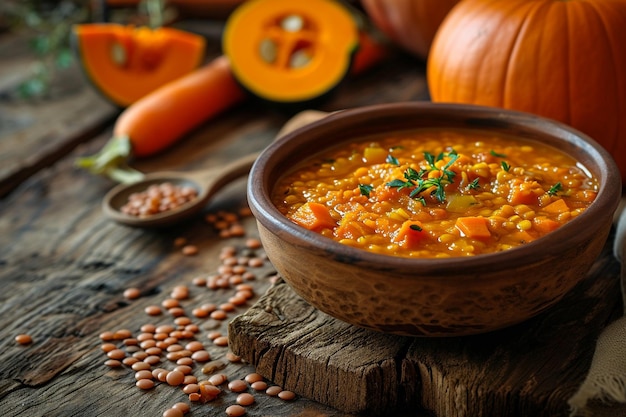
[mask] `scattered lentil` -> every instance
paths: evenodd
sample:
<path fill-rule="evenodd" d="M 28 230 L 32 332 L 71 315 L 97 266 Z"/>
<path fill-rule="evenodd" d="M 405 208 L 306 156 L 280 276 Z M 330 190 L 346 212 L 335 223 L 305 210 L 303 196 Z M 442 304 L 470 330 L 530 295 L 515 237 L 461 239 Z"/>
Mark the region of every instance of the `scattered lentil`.
<path fill-rule="evenodd" d="M 122 364 L 123 363 L 118 360 L 112 359 L 108 359 L 110 360 L 105 361 L 105 365 L 112 368 L 116 368 L 121 366 Z"/>
<path fill-rule="evenodd" d="M 130 299 L 136 299 L 140 297 L 141 293 L 140 289 L 133 287 L 126 289 L 123 294 L 125 298 Z"/>
<path fill-rule="evenodd" d="M 148 390 L 153 388 L 155 384 L 153 380 L 151 379 L 141 379 L 136 381 L 135 385 L 139 388 L 143 390 Z"/>
<path fill-rule="evenodd" d="M 214 344 L 218 346 L 223 347 L 228 346 L 229 342 L 228 337 L 226 336 L 223 336 L 219 337 L 214 340 Z"/>
<path fill-rule="evenodd" d="M 131 366 L 136 363 L 140 360 L 134 357 L 127 357 L 122 360 L 122 363 L 127 366 Z"/>
<path fill-rule="evenodd" d="M 198 362 L 206 362 L 210 360 L 211 356 L 209 352 L 205 350 L 200 350 L 193 352 L 191 355 L 192 359 Z"/>
<path fill-rule="evenodd" d="M 175 404 L 171 407 L 173 408 L 181 410 L 184 414 L 188 413 L 190 411 L 190 407 L 187 403 L 179 402 Z"/>
<path fill-rule="evenodd" d="M 226 408 L 226 414 L 230 417 L 238 417 L 242 416 L 246 414 L 246 409 L 239 405 L 232 405 Z"/>
<path fill-rule="evenodd" d="M 290 401 L 294 399 L 295 399 L 296 396 L 294 392 L 286 390 L 284 390 L 280 392 L 276 395 L 281 399 L 286 401 Z"/>
<path fill-rule="evenodd" d="M 224 374 L 215 374 L 210 377 L 208 381 L 215 386 L 218 386 L 224 384 L 227 380 L 227 376 Z"/>
<path fill-rule="evenodd" d="M 194 383 L 189 383 L 191 384 L 186 384 L 183 388 L 183 392 L 186 394 L 196 393 L 199 392 L 200 388 L 198 384 Z"/>
<path fill-rule="evenodd" d="M 138 371 L 147 370 L 151 369 L 151 365 L 145 362 L 135 362 L 131 367 L 133 370 L 137 372 Z"/>
<path fill-rule="evenodd" d="M 166 377 L 166 381 L 169 385 L 174 386 L 178 386 L 182 384 L 184 379 L 184 373 L 178 370 L 174 370 L 174 371 L 169 372 Z"/>
<path fill-rule="evenodd" d="M 228 387 L 231 391 L 236 392 L 242 392 L 246 390 L 248 386 L 246 382 L 245 381 L 240 379 L 235 379 L 237 380 L 233 380 L 228 383 Z"/>
<path fill-rule="evenodd" d="M 185 375 L 185 377 L 183 381 L 183 385 L 194 384 L 198 383 L 197 382 L 197 377 L 193 375 Z"/>
<path fill-rule="evenodd" d="M 115 344 L 111 343 L 105 343 L 101 345 L 101 350 L 105 352 L 106 353 L 111 351 L 117 348 L 117 347 Z M 17 336 L 15 340 L 19 342 L 17 343 L 22 343 L 18 340 L 17 340 L 19 336 Z"/>
<path fill-rule="evenodd" d="M 181 250 L 183 255 L 188 256 L 193 256 L 198 254 L 199 250 L 197 246 L 193 245 L 184 245 Z"/>
<path fill-rule="evenodd" d="M 114 333 L 109 331 L 105 331 L 107 332 L 104 332 L 99 335 L 100 339 L 104 341 L 108 341 L 113 340 L 114 336 Z M 21 336 L 20 334 L 19 336 Z"/>
<path fill-rule="evenodd" d="M 183 417 L 184 415 L 183 411 L 179 409 L 175 408 L 170 408 L 163 412 L 163 417 Z"/>
<path fill-rule="evenodd" d="M 265 381 L 256 381 L 252 383 L 251 384 L 251 388 L 255 390 L 256 391 L 264 391 L 267 389 L 268 385 Z"/>
<path fill-rule="evenodd" d="M 156 326 L 153 324 L 145 324 L 140 327 L 140 330 L 145 333 L 154 333 L 156 329 Z"/>
<path fill-rule="evenodd" d="M 154 316 L 162 314 L 162 311 L 160 307 L 155 305 L 150 305 L 152 306 L 147 306 L 145 309 L 145 313 L 151 316 Z"/>
<path fill-rule="evenodd" d="M 227 317 L 227 315 L 225 311 L 221 310 L 214 310 L 210 315 L 210 317 L 216 320 L 225 320 Z"/>
<path fill-rule="evenodd" d="M 146 369 L 144 370 L 140 370 L 135 373 L 135 378 L 136 380 L 145 379 L 153 379 L 153 377 L 152 372 Z"/>
<path fill-rule="evenodd" d="M 255 401 L 254 396 L 248 393 L 242 393 L 238 395 L 236 400 L 239 405 L 243 406 L 247 406 L 252 405 Z"/>
<path fill-rule="evenodd" d="M 255 382 L 261 381 L 264 379 L 263 376 L 257 373 L 251 373 L 247 375 L 246 375 L 244 379 L 247 382 L 251 384 Z"/>
<path fill-rule="evenodd" d="M 108 352 L 107 351 L 107 356 L 111 359 L 121 360 L 122 359 L 126 357 L 126 353 L 123 350 L 119 349 L 114 349 Z"/>

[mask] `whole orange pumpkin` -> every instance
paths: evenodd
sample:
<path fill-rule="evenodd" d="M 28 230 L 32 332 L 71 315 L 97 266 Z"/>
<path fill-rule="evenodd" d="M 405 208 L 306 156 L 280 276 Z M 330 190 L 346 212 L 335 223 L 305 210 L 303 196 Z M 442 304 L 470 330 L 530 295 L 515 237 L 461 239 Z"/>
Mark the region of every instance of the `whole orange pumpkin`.
<path fill-rule="evenodd" d="M 450 10 L 459 0 L 361 0 L 361 4 L 376 27 L 397 44 L 409 52 L 423 59 L 427 57 L 432 41 L 441 22 Z"/>
<path fill-rule="evenodd" d="M 454 102 L 487 105 L 530 112 L 563 122 L 591 136 L 613 154 L 622 172 L 622 178 L 626 181 L 626 0 L 464 0 L 447 15 L 433 42 L 427 64 L 427 80 L 432 100 L 438 102 Z"/>

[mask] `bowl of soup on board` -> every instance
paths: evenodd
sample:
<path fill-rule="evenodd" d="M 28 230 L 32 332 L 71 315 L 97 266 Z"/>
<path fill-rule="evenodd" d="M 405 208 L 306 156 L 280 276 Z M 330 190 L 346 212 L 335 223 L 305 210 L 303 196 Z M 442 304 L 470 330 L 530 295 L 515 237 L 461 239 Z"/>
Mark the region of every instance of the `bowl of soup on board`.
<path fill-rule="evenodd" d="M 481 106 L 413 102 L 369 106 L 337 112 L 290 133 L 269 146 L 255 162 L 248 181 L 248 199 L 268 257 L 283 278 L 299 296 L 319 310 L 347 323 L 387 333 L 415 336 L 456 336 L 482 333 L 517 324 L 540 313 L 556 303 L 585 277 L 606 242 L 621 195 L 620 173 L 611 156 L 592 139 L 564 124 L 529 114 Z"/>

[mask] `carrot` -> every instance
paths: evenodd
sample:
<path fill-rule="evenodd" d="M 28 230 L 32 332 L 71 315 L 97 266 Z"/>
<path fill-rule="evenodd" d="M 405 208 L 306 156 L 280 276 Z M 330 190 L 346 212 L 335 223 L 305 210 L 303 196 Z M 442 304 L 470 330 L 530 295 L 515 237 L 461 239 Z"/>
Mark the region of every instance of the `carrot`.
<path fill-rule="evenodd" d="M 538 195 L 532 189 L 520 188 L 515 188 L 510 194 L 508 198 L 508 202 L 512 205 L 518 205 L 522 204 L 529 205 L 536 205 L 538 202 Z"/>
<path fill-rule="evenodd" d="M 181 136 L 211 117 L 244 99 L 245 94 L 231 75 L 227 58 L 222 56 L 217 58 L 204 67 L 158 89 L 133 105 L 129 110 L 122 113 L 115 124 L 114 136 L 119 137 L 127 135 L 132 139 L 134 155 L 138 157 L 152 155 L 168 147 Z"/>
<path fill-rule="evenodd" d="M 116 121 L 113 132 L 113 138 L 97 155 L 77 159 L 77 165 L 98 174 L 106 174 L 122 182 L 132 181 L 132 177 L 126 181 L 120 165 L 132 157 L 145 157 L 161 152 L 196 127 L 221 112 L 244 100 L 246 96 L 231 74 L 228 59 L 224 56 L 219 56 L 205 66 L 161 87 L 137 101 L 123 111 Z"/>
<path fill-rule="evenodd" d="M 483 217 L 461 217 L 457 218 L 455 225 L 464 235 L 470 238 L 484 239 L 491 237 L 491 233 L 489 230 L 487 223 L 487 219 Z"/>
<path fill-rule="evenodd" d="M 418 221 L 414 220 L 405 220 L 401 226 L 397 234 L 393 240 L 401 246 L 410 249 L 414 249 L 418 247 L 421 243 L 428 235 L 426 231 L 424 231 L 422 223 Z"/>
<path fill-rule="evenodd" d="M 528 243 L 536 239 L 532 235 L 526 231 L 517 230 L 517 231 L 512 232 L 510 235 L 511 239 L 518 242 L 522 244 L 524 243 Z"/>
<path fill-rule="evenodd" d="M 328 207 L 320 203 L 312 202 L 307 202 L 298 208 L 293 214 L 292 219 L 293 220 L 300 225 L 312 231 L 319 231 L 326 228 L 332 228 L 336 226 L 336 222 L 331 215 Z"/>
<path fill-rule="evenodd" d="M 543 207 L 543 211 L 556 214 L 563 213 L 567 211 L 569 211 L 569 207 L 568 207 L 566 202 L 562 199 L 559 199 Z"/>
<path fill-rule="evenodd" d="M 558 228 L 560 224 L 556 221 L 542 216 L 538 216 L 533 219 L 534 228 L 542 234 L 546 234 Z"/>

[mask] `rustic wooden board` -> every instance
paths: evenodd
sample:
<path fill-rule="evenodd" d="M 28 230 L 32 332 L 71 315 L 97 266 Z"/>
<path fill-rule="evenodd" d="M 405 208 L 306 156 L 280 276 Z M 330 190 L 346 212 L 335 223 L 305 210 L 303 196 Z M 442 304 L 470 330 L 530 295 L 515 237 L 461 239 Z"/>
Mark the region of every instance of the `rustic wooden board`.
<path fill-rule="evenodd" d="M 371 415 L 410 415 L 420 408 L 437 417 L 488 416 L 499 417 L 564 417 L 568 415 L 567 400 L 584 380 L 599 332 L 622 311 L 618 281 L 619 265 L 612 257 L 609 245 L 594 265 L 587 278 L 551 310 L 525 323 L 489 334 L 458 338 L 414 338 L 387 335 L 354 327 L 332 318 L 307 304 L 283 282 L 274 285 L 253 307 L 230 323 L 231 348 L 255 366 L 260 373 L 299 394 L 347 412 Z M 605 414 L 615 417 L 626 411 L 612 409 Z"/>

